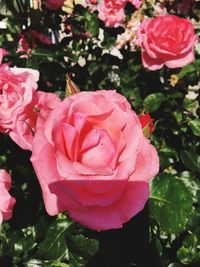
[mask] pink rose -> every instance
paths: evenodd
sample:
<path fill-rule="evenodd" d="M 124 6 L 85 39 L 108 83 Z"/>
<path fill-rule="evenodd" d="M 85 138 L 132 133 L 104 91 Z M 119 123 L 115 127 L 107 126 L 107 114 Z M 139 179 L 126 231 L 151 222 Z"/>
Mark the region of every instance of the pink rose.
<path fill-rule="evenodd" d="M 17 115 L 22 112 L 27 105 L 32 101 L 34 91 L 36 91 L 37 87 L 37 81 L 39 77 L 38 71 L 29 69 L 17 68 L 10 68 L 7 66 L 2 65 L 0 68 L 0 86 L 1 90 L 0 101 L 0 132 L 7 132 L 14 127 L 15 120 Z"/>
<path fill-rule="evenodd" d="M 125 15 L 124 11 L 125 3 L 116 4 L 114 0 L 110 0 L 106 1 L 107 0 L 102 0 L 99 5 L 98 8 L 99 15 L 98 13 L 99 19 L 103 21 L 107 27 L 117 27 L 121 25 L 125 19 Z"/>
<path fill-rule="evenodd" d="M 1 225 L 3 220 L 9 220 L 12 216 L 13 208 L 16 201 L 15 200 L 9 193 L 8 190 L 10 189 L 11 185 L 11 180 L 10 176 L 5 170 L 1 169 L 0 170 L 0 225 Z"/>
<path fill-rule="evenodd" d="M 36 129 L 36 125 L 38 117 L 43 118 L 41 119 L 46 119 L 49 113 L 52 109 L 56 107 L 61 100 L 58 96 L 52 93 L 48 93 L 40 91 L 36 91 L 33 97 L 33 101 L 22 111 L 24 112 L 19 113 L 15 122 L 15 124 L 12 130 L 9 134 L 13 141 L 17 144 L 23 149 L 30 150 L 32 150 L 32 145 L 33 139 Z"/>
<path fill-rule="evenodd" d="M 0 65 L 0 88 L 1 92 L 0 97 L 0 132 L 6 133 L 10 131 L 14 126 L 17 117 L 19 113 L 22 113 L 25 107 L 32 102 L 33 97 L 33 93 L 37 90 L 37 81 L 39 77 L 39 72 L 35 70 L 30 69 L 16 68 L 10 68 L 6 65 Z"/>
<path fill-rule="evenodd" d="M 65 0 L 46 0 L 45 3 L 46 6 L 50 9 L 56 9 L 61 8 L 64 3 Z"/>
<path fill-rule="evenodd" d="M 67 98 L 56 107 L 50 114 L 45 122 L 38 123 L 36 133 L 33 142 L 31 161 L 38 177 L 43 193 L 46 210 L 51 215 L 55 215 L 60 212 L 67 211 L 70 217 L 80 223 L 89 228 L 97 230 L 105 230 L 115 228 L 119 228 L 140 211 L 142 210 L 149 196 L 149 180 L 158 173 L 159 162 L 156 150 L 143 135 L 141 124 L 137 116 L 130 106 L 125 97 L 113 91 L 98 91 L 96 92 L 81 92 Z"/>
<path fill-rule="evenodd" d="M 98 15 L 100 20 L 104 21 L 104 22 L 107 27 L 117 27 L 121 25 L 125 19 L 125 15 L 124 10 L 125 7 L 128 2 L 132 3 L 136 8 L 139 8 L 141 3 L 141 1 L 137 0 L 101 0 L 98 7 L 99 14 Z"/>
<path fill-rule="evenodd" d="M 197 41 L 197 37 L 195 34 L 193 26 L 189 20 L 172 15 L 161 15 L 151 19 L 145 19 L 140 26 L 138 30 L 138 43 L 142 49 L 142 61 L 145 68 L 152 70 L 156 70 L 161 68 L 164 64 L 170 68 L 177 68 L 182 67 L 194 61 L 194 46 Z"/>

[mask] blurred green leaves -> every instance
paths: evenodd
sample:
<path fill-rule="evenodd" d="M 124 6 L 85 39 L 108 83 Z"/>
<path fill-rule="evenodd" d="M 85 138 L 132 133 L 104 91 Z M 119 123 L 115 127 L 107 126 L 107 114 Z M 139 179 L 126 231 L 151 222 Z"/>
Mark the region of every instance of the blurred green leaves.
<path fill-rule="evenodd" d="M 180 247 L 177 253 L 177 256 L 181 263 L 186 264 L 188 264 L 200 262 L 200 242 L 199 237 L 198 237 L 193 234 L 188 234 L 185 238 L 183 242 L 181 249 Z"/>
<path fill-rule="evenodd" d="M 164 94 L 162 93 L 155 93 L 153 94 L 149 94 L 144 100 L 144 105 L 146 112 L 150 112 L 149 113 L 156 111 L 159 108 L 162 103 L 166 99 Z"/>
<path fill-rule="evenodd" d="M 196 136 L 200 136 L 200 119 L 196 119 L 189 122 L 191 128 L 193 132 Z"/>

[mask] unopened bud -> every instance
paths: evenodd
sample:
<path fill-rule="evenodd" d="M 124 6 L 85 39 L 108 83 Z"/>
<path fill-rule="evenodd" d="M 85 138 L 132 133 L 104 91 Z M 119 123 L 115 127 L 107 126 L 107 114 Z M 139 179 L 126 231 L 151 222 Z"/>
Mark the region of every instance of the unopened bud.
<path fill-rule="evenodd" d="M 66 76 L 66 87 L 65 94 L 66 98 L 68 96 L 70 96 L 79 92 L 80 92 L 80 90 L 78 86 L 73 82 L 68 74 Z"/>
<path fill-rule="evenodd" d="M 142 126 L 143 132 L 145 137 L 149 138 L 151 135 L 154 129 L 153 120 L 150 116 L 149 113 L 145 113 L 147 114 L 140 114 L 138 117 Z"/>

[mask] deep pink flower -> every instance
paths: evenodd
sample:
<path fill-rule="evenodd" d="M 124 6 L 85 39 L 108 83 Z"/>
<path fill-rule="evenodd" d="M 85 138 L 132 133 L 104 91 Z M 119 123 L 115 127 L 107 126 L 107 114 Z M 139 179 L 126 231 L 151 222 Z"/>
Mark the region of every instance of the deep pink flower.
<path fill-rule="evenodd" d="M 17 52 L 24 52 L 23 55 L 19 56 L 22 58 L 28 58 L 31 52 L 31 49 L 36 47 L 36 44 L 32 38 L 31 40 L 32 44 L 31 48 L 24 34 L 20 34 L 19 43 L 18 41 L 19 45 L 17 49 Z"/>
<path fill-rule="evenodd" d="M 45 5 L 50 9 L 56 9 L 61 8 L 64 3 L 65 0 L 45 0 Z"/>
<path fill-rule="evenodd" d="M 197 37 L 195 34 L 193 26 L 189 20 L 172 15 L 161 15 L 151 19 L 145 19 L 140 26 L 138 30 L 138 43 L 142 49 L 142 61 L 145 68 L 152 70 L 156 70 L 161 68 L 164 64 L 170 68 L 177 68 L 182 67 L 194 61 L 194 46 L 197 41 Z"/>
<path fill-rule="evenodd" d="M 49 37 L 42 33 L 40 33 L 35 30 L 30 30 L 31 37 L 33 38 L 34 42 L 36 41 L 34 40 L 39 40 L 41 42 L 45 44 L 50 45 L 52 44 L 52 42 Z"/>
<path fill-rule="evenodd" d="M 1 169 L 0 170 L 0 225 L 1 225 L 3 220 L 7 220 L 11 219 L 14 205 L 15 205 L 16 200 L 8 192 L 11 186 L 11 180 L 10 176 L 5 170 Z"/>
<path fill-rule="evenodd" d="M 159 166 L 159 160 L 155 149 L 144 136 L 142 131 L 142 127 L 137 116 L 130 106 L 125 97 L 113 91 L 99 91 L 95 92 L 81 92 L 67 98 L 51 111 L 46 121 L 38 121 L 37 126 L 36 134 L 33 141 L 32 154 L 31 159 L 42 189 L 46 210 L 51 215 L 55 215 L 60 212 L 67 211 L 70 217 L 80 223 L 89 228 L 97 230 L 105 230 L 115 228 L 119 228 L 140 211 L 142 210 L 149 196 L 149 182 L 151 178 L 157 174 Z"/>
<path fill-rule="evenodd" d="M 30 30 L 30 31 L 25 32 L 27 33 L 20 34 L 19 45 L 18 49 L 17 47 L 17 52 L 24 52 L 26 53 L 20 56 L 23 57 L 28 58 L 30 54 L 32 49 L 37 47 L 36 40 L 38 40 L 43 43 L 49 45 L 53 44 L 49 37 L 44 34 L 38 32 L 34 30 Z M 31 46 L 27 40 L 27 36 L 29 36 L 31 44 Z"/>

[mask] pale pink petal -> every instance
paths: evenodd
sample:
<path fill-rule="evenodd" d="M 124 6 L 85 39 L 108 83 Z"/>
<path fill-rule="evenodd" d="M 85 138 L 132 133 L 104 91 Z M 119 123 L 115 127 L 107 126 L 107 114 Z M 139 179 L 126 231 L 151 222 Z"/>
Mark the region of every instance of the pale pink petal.
<path fill-rule="evenodd" d="M 130 180 L 133 181 L 143 181 L 148 182 L 158 173 L 159 169 L 159 159 L 155 148 L 151 145 L 150 146 L 150 141 L 146 138 L 144 136 L 141 145 L 141 149 L 138 153 L 138 156 L 136 164 L 135 170 L 131 176 L 130 175 Z"/>

